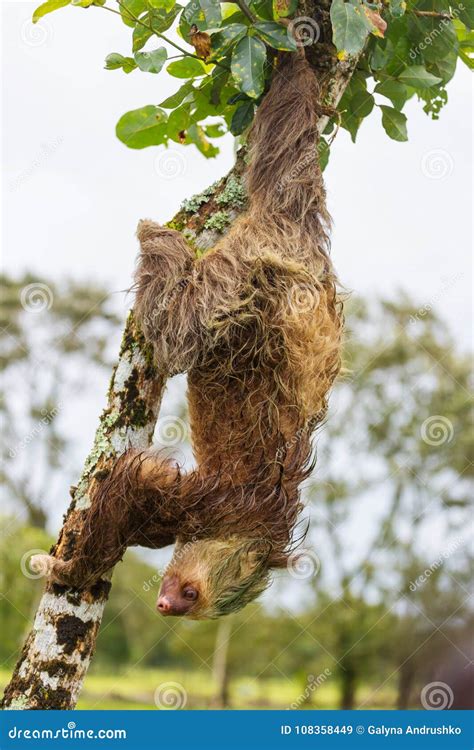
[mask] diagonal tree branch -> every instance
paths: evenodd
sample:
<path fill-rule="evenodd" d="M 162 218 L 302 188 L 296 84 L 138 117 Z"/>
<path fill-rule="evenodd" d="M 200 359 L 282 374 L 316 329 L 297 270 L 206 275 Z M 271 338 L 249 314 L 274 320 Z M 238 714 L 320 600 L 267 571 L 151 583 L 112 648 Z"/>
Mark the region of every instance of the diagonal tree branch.
<path fill-rule="evenodd" d="M 3 699 L 3 707 L 7 709 L 69 709 L 74 708 L 93 653 L 106 601 L 111 587 L 111 571 L 108 577 L 81 591 L 48 583 L 38 608 L 31 632 L 28 636 Z M 78 486 L 71 489 L 72 499 L 53 553 L 60 559 L 71 559 L 83 521 L 84 511 L 89 507 L 91 491 L 103 472 L 129 447 L 144 449 L 151 443 L 165 384 L 153 361 L 152 353 L 136 324 L 132 312 L 127 320 L 118 361 L 112 376 L 106 407 L 100 419 L 93 448 L 87 459 Z M 200 195 L 189 200 L 169 224 L 180 231 L 201 251 L 212 246 L 245 207 L 245 193 L 242 180 L 245 164 L 245 149 L 241 149 L 234 166 L 227 176 Z M 321 103 L 328 108 L 336 107 L 355 68 L 357 60 L 338 61 L 330 44 L 320 43 L 306 50 L 321 84 Z M 320 133 L 326 128 L 328 117 L 321 117 L 319 124 Z M 305 14 L 310 15 L 310 8 L 305 7 Z M 219 213 L 219 222 L 213 220 Z"/>

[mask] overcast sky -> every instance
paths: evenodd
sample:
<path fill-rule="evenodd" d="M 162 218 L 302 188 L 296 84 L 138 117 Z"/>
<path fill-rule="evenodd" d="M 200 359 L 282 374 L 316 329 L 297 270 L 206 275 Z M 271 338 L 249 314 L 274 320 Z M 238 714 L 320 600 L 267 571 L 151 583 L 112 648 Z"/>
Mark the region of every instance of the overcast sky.
<path fill-rule="evenodd" d="M 232 138 L 221 140 L 222 152 L 215 160 L 206 160 L 192 147 L 173 146 L 171 153 L 155 147 L 138 151 L 128 149 L 114 137 L 115 122 L 127 110 L 157 102 L 179 87 L 180 81 L 169 76 L 103 70 L 103 60 L 110 51 L 130 54 L 130 30 L 117 18 L 97 8 L 65 8 L 33 25 L 29 21 L 35 2 L 4 2 L 4 204 L 5 266 L 11 273 L 31 269 L 40 274 L 102 279 L 113 290 L 128 288 L 137 247 L 134 234 L 138 218 L 149 216 L 163 222 L 171 217 L 184 199 L 226 173 L 233 161 Z M 449 101 L 437 123 L 428 118 L 417 101 L 407 106 L 409 143 L 396 143 L 385 135 L 377 112 L 362 126 L 356 146 L 342 130 L 335 141 L 326 177 L 331 215 L 334 219 L 333 258 L 344 286 L 364 295 L 375 293 L 394 294 L 400 287 L 412 291 L 423 304 L 431 304 L 449 319 L 453 331 L 464 347 L 469 346 L 471 222 L 472 191 L 470 182 L 472 122 L 470 103 L 471 87 L 468 69 L 461 64 L 449 88 Z"/>

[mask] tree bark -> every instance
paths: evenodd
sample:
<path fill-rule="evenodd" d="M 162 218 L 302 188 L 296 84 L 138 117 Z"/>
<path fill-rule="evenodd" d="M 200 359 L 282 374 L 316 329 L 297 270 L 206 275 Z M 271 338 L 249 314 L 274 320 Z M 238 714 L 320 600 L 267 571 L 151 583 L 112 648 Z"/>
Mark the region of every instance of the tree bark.
<path fill-rule="evenodd" d="M 341 672 L 341 687 L 340 710 L 351 710 L 354 708 L 356 688 L 356 673 L 354 668 L 348 663 Z"/>
<path fill-rule="evenodd" d="M 411 697 L 416 672 L 415 665 L 411 659 L 407 659 L 401 666 L 399 670 L 398 679 L 397 708 L 399 710 L 405 710 L 409 708 L 410 704 L 410 695 Z"/>
<path fill-rule="evenodd" d="M 112 571 L 92 587 L 79 591 L 49 583 L 39 605 L 32 629 L 25 643 L 2 703 L 5 709 L 72 709 L 75 705 L 93 653 L 105 605 L 111 586 Z M 77 487 L 71 488 L 72 499 L 53 553 L 60 559 L 71 559 L 97 474 L 110 467 L 119 455 L 129 447 L 146 448 L 152 440 L 164 386 L 164 380 L 153 361 L 152 354 L 134 320 L 132 311 L 129 316 L 124 333 L 118 362 L 112 376 L 107 405 L 100 419 L 94 444 Z M 181 231 L 198 252 L 211 247 L 245 208 L 245 193 L 241 177 L 245 168 L 245 148 L 238 153 L 235 165 L 228 175 L 203 193 L 186 202 L 169 225 Z M 356 65 L 357 59 L 338 61 L 330 43 L 330 32 L 327 0 L 317 3 L 307 0 L 302 7 L 301 15 L 313 16 L 322 28 L 321 41 L 306 51 L 321 84 L 321 103 L 328 107 L 336 107 Z M 322 133 L 329 119 L 320 118 L 319 128 Z M 212 220 L 219 211 L 219 223 Z"/>
<path fill-rule="evenodd" d="M 217 689 L 215 699 L 215 703 L 216 707 L 224 709 L 229 707 L 229 678 L 228 655 L 232 626 L 232 621 L 230 617 L 220 620 L 217 631 L 213 662 L 213 676 Z"/>

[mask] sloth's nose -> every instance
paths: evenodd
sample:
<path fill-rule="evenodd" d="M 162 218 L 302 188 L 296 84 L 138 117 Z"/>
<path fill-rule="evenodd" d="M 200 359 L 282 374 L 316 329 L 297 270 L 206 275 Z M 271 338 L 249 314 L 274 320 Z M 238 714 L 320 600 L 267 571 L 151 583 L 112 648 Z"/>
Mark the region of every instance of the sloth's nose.
<path fill-rule="evenodd" d="M 171 608 L 171 604 L 169 600 L 164 596 L 159 596 L 157 604 L 157 608 L 160 613 L 165 615 L 170 613 Z"/>

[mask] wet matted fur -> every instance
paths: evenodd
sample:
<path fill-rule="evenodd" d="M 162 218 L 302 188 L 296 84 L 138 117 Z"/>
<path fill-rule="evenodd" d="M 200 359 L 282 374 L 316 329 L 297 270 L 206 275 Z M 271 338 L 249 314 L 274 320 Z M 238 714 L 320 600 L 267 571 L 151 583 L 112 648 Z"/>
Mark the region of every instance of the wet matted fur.
<path fill-rule="evenodd" d="M 110 477 L 98 484 L 75 558 L 68 562 L 49 559 L 49 570 L 55 580 L 79 586 L 105 572 L 119 560 L 128 545 L 159 547 L 177 541 L 167 574 L 196 587 L 200 596 L 187 613 L 191 617 L 216 617 L 239 609 L 266 589 L 272 569 L 284 566 L 294 545 L 294 532 L 301 506 L 298 488 L 312 468 L 311 435 L 326 413 L 328 392 L 340 368 L 342 312 L 329 252 L 329 220 L 318 156 L 318 89 L 314 75 L 302 54 L 283 55 L 252 128 L 250 164 L 246 175 L 249 207 L 220 242 L 198 260 L 181 233 L 146 220 L 137 229 L 141 248 L 137 266 L 135 313 L 148 340 L 154 344 L 157 364 L 166 375 L 187 371 L 191 434 L 197 469 L 187 474 L 155 452 L 128 453 L 118 461 Z"/>

